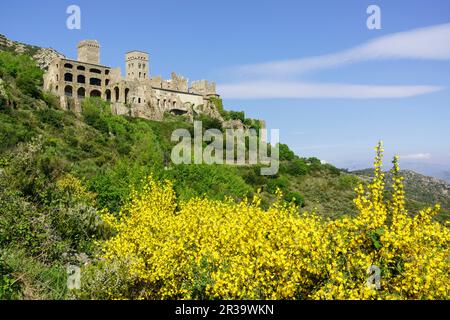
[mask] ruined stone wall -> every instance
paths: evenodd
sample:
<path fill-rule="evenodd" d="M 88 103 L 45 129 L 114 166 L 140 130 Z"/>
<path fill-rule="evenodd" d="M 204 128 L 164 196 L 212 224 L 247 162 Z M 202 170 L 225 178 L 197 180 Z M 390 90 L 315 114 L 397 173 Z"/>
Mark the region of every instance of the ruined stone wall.
<path fill-rule="evenodd" d="M 85 40 L 78 43 L 78 61 L 57 57 L 48 65 L 48 70 L 44 76 L 44 89 L 54 93 L 60 97 L 62 107 L 73 110 L 77 112 L 81 111 L 81 101 L 86 97 L 98 97 L 111 103 L 112 113 L 158 120 L 162 120 L 165 112 L 181 115 L 187 115 L 192 119 L 193 115 L 203 113 L 215 118 L 222 119 L 216 107 L 209 100 L 210 95 L 215 95 L 215 84 L 206 80 L 194 81 L 190 89 L 187 79 L 173 72 L 170 80 L 164 80 L 160 76 L 149 78 L 149 67 L 148 54 L 140 51 L 131 51 L 126 54 L 126 77 L 122 77 L 120 68 L 112 68 L 100 65 L 100 45 L 94 40 Z"/>
<path fill-rule="evenodd" d="M 155 103 L 156 107 L 166 112 L 181 113 L 188 113 L 192 112 L 192 106 L 196 105 L 200 105 L 204 103 L 202 96 L 185 93 L 169 91 L 162 89 L 155 89 L 154 87 L 153 92 L 154 90 Z"/>
<path fill-rule="evenodd" d="M 171 78 L 172 82 L 176 88 L 177 91 L 186 92 L 188 92 L 188 80 L 185 78 L 179 75 L 178 75 L 174 72 L 171 73 Z"/>
<path fill-rule="evenodd" d="M 189 92 L 202 95 L 216 95 L 216 86 L 214 82 L 210 82 L 206 80 L 200 80 L 196 81 L 193 81 L 189 90 Z"/>
<path fill-rule="evenodd" d="M 100 97 L 105 100 L 111 101 L 112 92 L 108 88 L 111 81 L 111 69 L 108 67 L 97 65 L 66 59 L 58 59 L 54 60 L 50 65 L 48 71 L 44 77 L 44 88 L 54 93 L 59 96 L 70 98 L 82 99 L 86 97 Z M 70 106 L 66 104 L 62 107 L 69 108 Z"/>

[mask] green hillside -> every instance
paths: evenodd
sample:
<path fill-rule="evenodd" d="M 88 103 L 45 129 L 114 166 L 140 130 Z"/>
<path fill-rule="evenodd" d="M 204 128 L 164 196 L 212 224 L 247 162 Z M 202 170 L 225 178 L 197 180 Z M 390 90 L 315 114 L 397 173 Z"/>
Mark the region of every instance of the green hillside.
<path fill-rule="evenodd" d="M 61 299 L 66 298 L 66 265 L 72 263 L 80 265 L 90 261 L 95 250 L 94 240 L 107 239 L 110 235 L 99 217 L 99 212 L 106 209 L 116 215 L 134 189 L 140 189 L 142 180 L 151 174 L 158 180 L 171 179 L 178 198 L 186 200 L 197 196 L 220 200 L 231 197 L 238 201 L 260 190 L 265 208 L 275 201 L 277 188 L 282 189 L 286 202 L 294 201 L 302 211 L 314 211 L 323 216 L 333 218 L 357 214 L 352 201 L 355 195 L 354 190 L 360 180 L 357 176 L 342 171 L 329 164 L 322 164 L 318 158 L 302 158 L 296 155 L 285 145 L 280 145 L 280 171 L 276 176 L 266 177 L 259 174 L 260 166 L 190 165 L 173 165 L 169 159 L 173 144 L 169 139 L 174 129 L 183 128 L 193 131 L 193 125 L 182 117 L 169 116 L 162 122 L 112 115 L 106 102 L 96 99 L 85 99 L 82 115 L 58 109 L 58 98 L 41 90 L 43 73 L 29 56 L 0 51 L 0 298 Z M 409 197 L 420 208 L 436 197 L 418 198 L 414 196 L 430 185 L 417 185 Z M 204 129 L 218 125 L 211 119 L 204 119 Z M 447 201 L 444 212 L 448 215 L 448 197 L 437 198 L 441 203 Z"/>

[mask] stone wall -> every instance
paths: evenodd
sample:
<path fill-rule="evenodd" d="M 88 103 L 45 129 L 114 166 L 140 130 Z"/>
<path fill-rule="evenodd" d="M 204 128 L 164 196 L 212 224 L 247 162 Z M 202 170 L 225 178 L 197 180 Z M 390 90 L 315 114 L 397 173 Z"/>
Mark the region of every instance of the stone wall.
<path fill-rule="evenodd" d="M 120 68 L 111 68 L 100 64 L 100 45 L 94 40 L 85 40 L 78 43 L 78 60 L 73 60 L 57 57 L 51 62 L 44 77 L 44 88 L 61 97 L 61 104 L 63 108 L 80 111 L 81 100 L 86 97 L 99 97 L 106 101 L 111 102 L 111 108 L 114 113 L 157 120 L 162 120 L 165 112 L 180 115 L 186 115 L 192 119 L 195 114 L 203 113 L 221 120 L 221 117 L 216 107 L 209 100 L 210 95 L 216 95 L 214 83 L 203 80 L 193 82 L 190 89 L 187 79 L 173 72 L 170 80 L 164 80 L 160 76 L 149 78 L 149 70 L 148 54 L 140 51 L 131 51 L 126 54 L 126 76 L 122 77 Z"/>

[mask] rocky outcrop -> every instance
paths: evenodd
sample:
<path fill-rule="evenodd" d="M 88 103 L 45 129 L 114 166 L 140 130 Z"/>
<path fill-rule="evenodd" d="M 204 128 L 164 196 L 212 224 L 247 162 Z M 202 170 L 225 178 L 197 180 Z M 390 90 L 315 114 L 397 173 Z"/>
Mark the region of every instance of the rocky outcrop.
<path fill-rule="evenodd" d="M 38 65 L 41 69 L 46 70 L 48 69 L 48 67 L 53 60 L 58 57 L 60 58 L 64 58 L 66 57 L 55 50 L 51 48 L 40 48 L 38 51 L 33 57 L 36 61 Z"/>
<path fill-rule="evenodd" d="M 48 69 L 48 67 L 52 60 L 58 57 L 64 58 L 65 56 L 57 51 L 51 48 L 43 48 L 36 46 L 25 44 L 11 40 L 0 34 L 0 50 L 5 51 L 13 52 L 19 54 L 25 54 L 29 55 L 35 59 L 37 64 L 41 69 L 46 70 Z"/>

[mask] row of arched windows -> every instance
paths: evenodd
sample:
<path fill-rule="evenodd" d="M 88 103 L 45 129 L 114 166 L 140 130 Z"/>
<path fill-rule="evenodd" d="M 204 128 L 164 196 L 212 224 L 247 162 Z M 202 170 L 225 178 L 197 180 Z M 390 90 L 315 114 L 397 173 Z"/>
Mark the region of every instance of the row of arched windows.
<path fill-rule="evenodd" d="M 93 73 L 102 74 L 102 71 L 99 69 L 95 68 L 91 68 L 90 67 L 89 72 Z M 69 63 L 65 63 L 64 66 L 67 69 L 73 69 L 73 65 Z M 77 70 L 81 71 L 85 71 L 87 69 L 83 66 L 77 66 Z M 105 75 L 108 75 L 110 71 L 111 70 L 107 69 L 105 71 Z"/>
<path fill-rule="evenodd" d="M 68 97 L 73 97 L 74 95 L 73 89 L 72 86 L 68 85 L 64 87 L 64 95 Z M 76 94 L 77 98 L 85 98 L 86 96 L 86 92 L 85 88 L 81 87 L 77 90 Z M 89 95 L 91 97 L 101 97 L 101 92 L 98 90 L 94 89 L 93 91 L 92 89 Z"/>
<path fill-rule="evenodd" d="M 177 107 L 177 103 L 176 101 L 172 101 L 164 99 L 163 100 L 159 99 L 158 98 L 157 103 L 158 107 L 169 107 L 175 108 Z"/>
<path fill-rule="evenodd" d="M 64 95 L 68 97 L 74 97 L 74 94 L 72 86 L 68 85 L 66 85 L 64 89 Z M 79 87 L 76 93 L 76 97 L 81 99 L 86 97 L 86 89 L 82 87 Z M 118 87 L 114 87 L 114 98 L 115 98 L 114 102 L 119 102 L 120 96 L 120 91 Z M 92 89 L 89 95 L 91 97 L 101 97 L 102 95 L 100 91 L 96 89 Z M 106 101 L 112 101 L 112 93 L 110 89 L 105 90 Z M 124 93 L 124 100 L 126 104 L 128 102 L 129 90 L 128 88 L 125 88 Z"/>
<path fill-rule="evenodd" d="M 101 79 L 95 78 L 91 78 L 89 79 L 89 83 L 90 85 L 101 86 L 102 84 L 102 83 Z M 65 73 L 64 76 L 64 81 L 69 82 L 73 82 L 73 75 L 70 73 Z M 77 83 L 81 84 L 85 84 L 86 82 L 86 77 L 83 75 L 78 75 L 77 78 Z M 110 82 L 107 79 L 108 83 Z"/>

